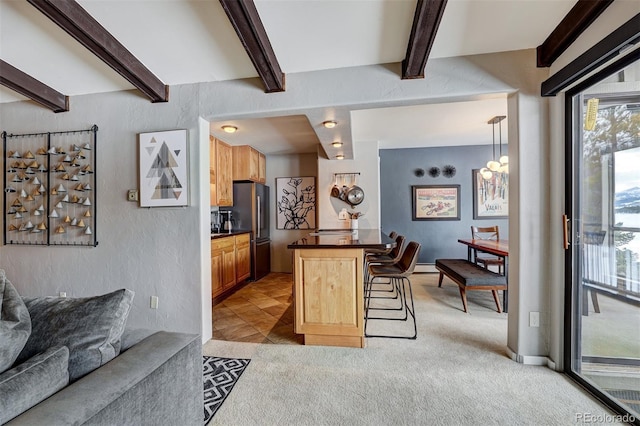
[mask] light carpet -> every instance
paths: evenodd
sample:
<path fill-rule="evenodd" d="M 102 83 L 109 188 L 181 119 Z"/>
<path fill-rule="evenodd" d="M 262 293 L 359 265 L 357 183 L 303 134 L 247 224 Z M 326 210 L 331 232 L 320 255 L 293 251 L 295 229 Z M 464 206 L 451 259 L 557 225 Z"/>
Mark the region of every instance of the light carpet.
<path fill-rule="evenodd" d="M 490 292 L 468 292 L 470 314 L 463 313 L 457 286 L 446 279 L 442 289 L 437 287 L 437 274 L 415 274 L 412 278 L 418 325 L 418 340 L 402 340 L 378 338 L 367 339 L 367 347 L 363 349 L 226 342 L 212 340 L 204 345 L 204 354 L 252 359 L 242 379 L 212 420 L 210 425 L 454 425 L 559 425 L 576 424 L 580 415 L 611 416 L 611 412 L 583 391 L 564 375 L 545 367 L 524 365 L 512 361 L 507 355 L 507 315 L 497 313 Z M 387 331 L 407 325 L 386 321 Z"/>

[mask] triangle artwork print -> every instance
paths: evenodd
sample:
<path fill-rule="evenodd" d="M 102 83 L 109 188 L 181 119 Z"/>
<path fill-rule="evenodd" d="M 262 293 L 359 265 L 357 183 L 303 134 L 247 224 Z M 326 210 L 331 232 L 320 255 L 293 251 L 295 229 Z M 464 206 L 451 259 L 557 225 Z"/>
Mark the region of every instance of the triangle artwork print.
<path fill-rule="evenodd" d="M 187 168 L 186 130 L 146 133 L 140 134 L 140 177 L 141 185 L 140 196 L 141 206 L 180 206 L 187 205 L 186 199 L 188 179 Z"/>
<path fill-rule="evenodd" d="M 156 155 L 147 174 L 147 178 L 160 177 L 157 183 L 151 198 L 156 199 L 169 199 L 173 198 L 178 199 L 181 193 L 182 186 L 173 169 L 178 167 L 178 162 L 164 141 L 159 151 Z M 178 149 L 177 153 L 181 152 Z"/>

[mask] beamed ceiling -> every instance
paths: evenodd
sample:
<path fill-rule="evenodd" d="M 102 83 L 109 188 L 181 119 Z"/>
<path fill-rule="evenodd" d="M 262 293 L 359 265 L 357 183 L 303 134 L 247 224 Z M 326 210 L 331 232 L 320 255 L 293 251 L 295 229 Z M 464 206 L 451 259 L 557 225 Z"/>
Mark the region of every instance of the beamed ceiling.
<path fill-rule="evenodd" d="M 72 96 L 136 88 L 152 102 L 170 102 L 171 85 L 259 77 L 267 94 L 286 91 L 286 74 L 327 69 L 402 62 L 399 79 L 429 78 L 424 71 L 429 58 L 458 56 L 504 51 L 537 48 L 537 66 L 548 67 L 614 0 L 554 0 L 365 0 L 272 0 L 166 1 L 50 0 L 0 0 L 0 85 L 0 103 L 28 98 L 59 114 L 73 107 Z M 318 139 L 308 121 L 312 113 L 306 118 L 299 116 L 246 120 L 246 139 L 231 142 L 260 145 L 257 131 L 262 127 L 262 139 L 288 139 L 287 128 L 302 142 L 298 152 L 310 151 Z M 414 113 L 424 114 L 426 106 L 412 106 L 383 113 L 402 117 L 407 129 Z M 359 116 L 377 120 L 377 111 L 364 111 Z M 479 105 L 456 104 L 471 114 Z M 279 129 L 277 134 L 263 133 L 266 127 Z M 478 118 L 484 124 L 495 111 Z M 213 131 L 221 123 L 212 123 Z"/>

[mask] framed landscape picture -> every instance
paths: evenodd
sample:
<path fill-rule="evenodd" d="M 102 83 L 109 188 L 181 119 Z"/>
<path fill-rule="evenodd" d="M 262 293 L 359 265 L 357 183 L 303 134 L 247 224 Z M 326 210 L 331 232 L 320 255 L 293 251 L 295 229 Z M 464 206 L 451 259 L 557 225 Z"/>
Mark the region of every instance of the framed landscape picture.
<path fill-rule="evenodd" d="M 493 173 L 493 176 L 487 180 L 482 177 L 478 169 L 474 169 L 472 173 L 473 179 L 473 219 L 504 219 L 508 218 L 508 203 L 509 197 L 508 174 L 504 173 Z"/>
<path fill-rule="evenodd" d="M 414 185 L 412 188 L 412 220 L 460 220 L 460 185 Z"/>

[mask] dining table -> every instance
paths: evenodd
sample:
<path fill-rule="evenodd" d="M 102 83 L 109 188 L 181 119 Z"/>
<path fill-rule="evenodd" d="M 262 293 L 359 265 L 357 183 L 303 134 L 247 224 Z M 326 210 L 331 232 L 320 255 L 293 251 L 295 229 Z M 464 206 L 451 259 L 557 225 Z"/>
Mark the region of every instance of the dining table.
<path fill-rule="evenodd" d="M 508 240 L 504 239 L 493 240 L 483 239 L 458 239 L 458 242 L 467 246 L 468 255 L 467 260 L 470 262 L 475 263 L 475 255 L 478 251 L 497 256 L 502 259 L 504 266 L 503 273 L 506 278 L 507 284 L 508 287 L 508 268 L 509 246 Z M 508 313 L 508 289 L 503 292 L 503 311 Z"/>

